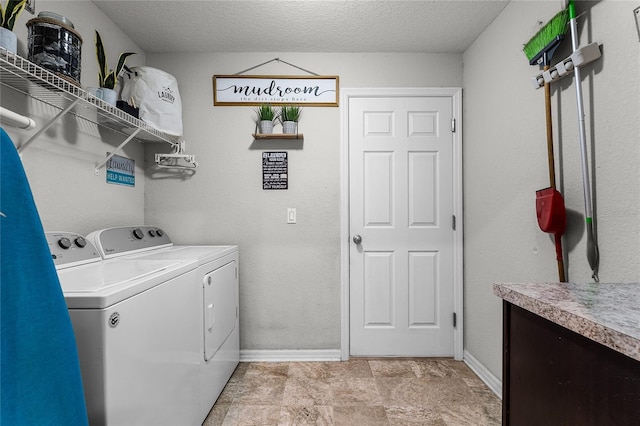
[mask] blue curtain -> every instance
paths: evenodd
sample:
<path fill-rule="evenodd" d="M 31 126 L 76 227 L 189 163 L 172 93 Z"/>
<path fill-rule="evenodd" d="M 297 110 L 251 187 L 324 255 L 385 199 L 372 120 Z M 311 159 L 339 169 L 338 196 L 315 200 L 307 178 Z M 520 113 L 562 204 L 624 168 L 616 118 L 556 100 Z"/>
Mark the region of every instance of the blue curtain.
<path fill-rule="evenodd" d="M 1 305 L 0 324 L 1 341 L 0 346 L 1 363 L 0 368 L 0 424 L 9 426 L 60 425 L 68 426 L 88 424 L 82 381 L 74 334 L 62 291 L 46 240 L 44 232 L 22 164 L 14 145 L 4 130 L 0 128 L 0 298 Z"/>

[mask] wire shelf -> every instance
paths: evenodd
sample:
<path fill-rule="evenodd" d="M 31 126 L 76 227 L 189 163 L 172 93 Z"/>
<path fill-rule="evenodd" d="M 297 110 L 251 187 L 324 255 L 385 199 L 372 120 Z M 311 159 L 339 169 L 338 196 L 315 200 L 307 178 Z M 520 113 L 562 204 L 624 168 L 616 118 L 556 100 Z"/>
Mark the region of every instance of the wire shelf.
<path fill-rule="evenodd" d="M 76 105 L 69 113 L 88 121 L 126 135 L 130 135 L 137 129 L 142 130 L 137 133 L 136 138 L 143 141 L 160 142 L 166 142 L 174 146 L 179 145 L 178 138 L 160 131 L 142 121 L 88 93 L 80 87 L 25 59 L 0 47 L 0 85 L 5 86 L 59 109 L 63 110 L 73 102 L 79 100 Z"/>

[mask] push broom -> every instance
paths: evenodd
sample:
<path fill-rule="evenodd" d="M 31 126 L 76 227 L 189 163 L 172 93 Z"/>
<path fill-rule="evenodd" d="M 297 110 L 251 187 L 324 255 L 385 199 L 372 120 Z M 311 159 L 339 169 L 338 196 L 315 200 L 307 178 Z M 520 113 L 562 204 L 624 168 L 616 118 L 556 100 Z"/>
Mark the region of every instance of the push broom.
<path fill-rule="evenodd" d="M 562 195 L 556 190 L 554 151 L 551 104 L 550 83 L 544 82 L 545 96 L 546 128 L 548 160 L 550 187 L 536 191 L 536 211 L 539 225 L 542 231 L 553 234 L 555 245 L 559 282 L 566 282 L 565 270 L 563 258 L 562 238 L 566 225 L 566 211 Z M 530 65 L 542 65 L 545 72 L 549 69 L 552 56 L 563 40 L 568 21 L 568 11 L 565 9 L 556 14 L 546 25 L 542 27 L 530 41 L 525 44 L 523 50 L 529 61 Z"/>

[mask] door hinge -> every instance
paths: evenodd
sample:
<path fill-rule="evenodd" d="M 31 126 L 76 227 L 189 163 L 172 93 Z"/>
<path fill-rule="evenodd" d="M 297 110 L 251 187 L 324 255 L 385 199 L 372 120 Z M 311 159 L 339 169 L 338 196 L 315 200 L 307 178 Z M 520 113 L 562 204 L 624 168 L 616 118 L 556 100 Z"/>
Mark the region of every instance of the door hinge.
<path fill-rule="evenodd" d="M 453 316 L 453 327 L 455 328 L 457 325 L 457 315 L 454 311 Z"/>
<path fill-rule="evenodd" d="M 456 131 L 456 119 L 454 118 L 452 118 L 451 123 L 451 129 L 452 133 L 455 133 Z"/>
<path fill-rule="evenodd" d="M 456 216 L 454 215 L 452 215 L 452 228 L 455 232 L 456 228 Z"/>

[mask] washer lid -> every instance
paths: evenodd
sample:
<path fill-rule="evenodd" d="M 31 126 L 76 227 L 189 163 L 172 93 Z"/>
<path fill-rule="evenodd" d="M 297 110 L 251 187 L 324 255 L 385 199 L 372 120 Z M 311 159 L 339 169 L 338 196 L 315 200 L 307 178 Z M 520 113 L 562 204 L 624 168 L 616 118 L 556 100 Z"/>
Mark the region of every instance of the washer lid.
<path fill-rule="evenodd" d="M 195 269 L 197 265 L 194 261 L 179 260 L 139 259 L 135 260 L 115 259 L 64 269 L 57 272 L 68 308 L 103 308 L 135 295 Z"/>

